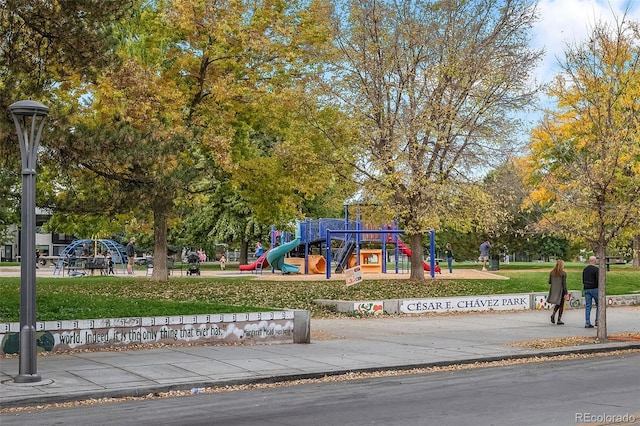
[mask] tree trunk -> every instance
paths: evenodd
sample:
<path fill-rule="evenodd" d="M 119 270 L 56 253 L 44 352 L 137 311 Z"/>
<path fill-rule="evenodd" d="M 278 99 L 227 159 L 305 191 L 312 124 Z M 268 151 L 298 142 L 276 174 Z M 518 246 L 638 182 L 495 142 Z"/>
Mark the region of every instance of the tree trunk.
<path fill-rule="evenodd" d="M 167 249 L 167 212 L 161 208 L 157 208 L 154 211 L 154 243 L 152 280 L 157 281 L 168 281 Z"/>
<path fill-rule="evenodd" d="M 246 241 L 242 241 L 240 248 L 239 259 L 239 264 L 248 264 L 248 251 L 249 243 Z"/>
<path fill-rule="evenodd" d="M 607 335 L 606 312 L 606 308 L 607 304 L 606 299 L 606 244 L 601 241 L 598 245 L 596 255 L 598 258 L 599 273 L 598 282 L 598 315 L 596 319 L 598 325 L 597 332 L 597 337 L 600 342 L 606 342 L 608 339 Z"/>
<path fill-rule="evenodd" d="M 414 234 L 409 236 L 410 238 L 410 246 L 412 254 L 411 257 L 411 268 L 410 279 L 423 281 L 425 278 L 425 273 L 423 263 L 423 253 L 422 238 L 422 234 Z"/>
<path fill-rule="evenodd" d="M 640 268 L 640 234 L 636 235 L 633 241 L 633 250 L 632 267 L 635 268 Z"/>

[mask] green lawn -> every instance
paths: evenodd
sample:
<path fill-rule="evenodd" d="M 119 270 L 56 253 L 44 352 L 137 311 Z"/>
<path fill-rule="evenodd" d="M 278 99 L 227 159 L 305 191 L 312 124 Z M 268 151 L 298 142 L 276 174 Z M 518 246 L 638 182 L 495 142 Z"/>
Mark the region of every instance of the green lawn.
<path fill-rule="evenodd" d="M 437 280 L 418 283 L 404 280 L 365 280 L 357 285 L 346 287 L 344 281 L 331 281 L 320 279 L 316 281 L 260 281 L 256 275 L 238 278 L 172 277 L 168 282 L 154 282 L 145 277 L 98 276 L 77 278 L 54 278 L 38 277 L 37 282 L 37 317 L 38 321 L 57 320 L 222 313 L 234 313 L 271 310 L 285 308 L 309 309 L 315 317 L 333 314 L 311 302 L 315 299 L 371 300 L 537 292 L 548 291 L 547 278 L 552 265 L 527 263 L 523 265 L 507 265 L 496 273 L 510 280 Z M 625 265 L 614 265 L 607 276 L 607 295 L 640 293 L 640 272 Z M 3 278 L 0 284 L 0 322 L 19 322 L 19 304 L 20 278 Z M 582 264 L 567 265 L 569 290 L 581 290 Z"/>

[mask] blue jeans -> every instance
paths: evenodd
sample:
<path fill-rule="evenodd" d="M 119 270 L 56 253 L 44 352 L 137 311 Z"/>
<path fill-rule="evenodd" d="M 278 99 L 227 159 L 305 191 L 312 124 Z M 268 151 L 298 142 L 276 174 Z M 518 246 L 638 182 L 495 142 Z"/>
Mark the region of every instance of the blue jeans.
<path fill-rule="evenodd" d="M 598 288 L 594 289 L 584 289 L 585 303 L 585 325 L 589 325 L 591 324 L 590 320 L 590 316 L 592 307 L 592 302 L 595 302 L 596 308 L 596 323 L 598 316 Z"/>
<path fill-rule="evenodd" d="M 453 258 L 449 257 L 448 259 L 447 257 L 447 262 L 448 268 L 450 273 L 452 273 L 452 264 Z"/>

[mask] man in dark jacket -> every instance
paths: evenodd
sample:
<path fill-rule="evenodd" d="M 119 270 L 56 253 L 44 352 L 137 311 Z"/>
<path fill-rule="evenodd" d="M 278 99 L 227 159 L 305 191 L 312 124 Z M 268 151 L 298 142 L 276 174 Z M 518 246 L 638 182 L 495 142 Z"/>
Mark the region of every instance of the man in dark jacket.
<path fill-rule="evenodd" d="M 589 265 L 585 268 L 584 268 L 582 277 L 585 301 L 585 328 L 591 328 L 595 327 L 591 324 L 590 317 L 592 306 L 592 302 L 595 302 L 596 308 L 596 318 L 595 325 L 598 325 L 597 319 L 598 317 L 598 287 L 599 269 L 596 265 L 597 258 L 594 256 L 589 257 Z"/>
<path fill-rule="evenodd" d="M 133 268 L 135 260 L 135 244 L 134 246 L 136 239 L 133 237 L 131 237 L 130 241 L 127 245 L 126 248 L 127 262 L 128 260 L 127 269 L 128 274 L 132 275 L 135 273 L 134 272 Z"/>

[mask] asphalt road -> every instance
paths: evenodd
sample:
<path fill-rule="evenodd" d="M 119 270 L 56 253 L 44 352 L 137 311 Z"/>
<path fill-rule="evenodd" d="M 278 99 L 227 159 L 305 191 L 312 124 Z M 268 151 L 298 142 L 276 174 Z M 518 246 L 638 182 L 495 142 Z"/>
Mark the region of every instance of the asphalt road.
<path fill-rule="evenodd" d="M 273 425 L 471 425 L 549 425 L 601 424 L 610 421 L 622 420 L 619 424 L 640 424 L 640 353 L 636 355 L 597 357 L 466 370 L 290 386 L 209 394 L 204 393 L 182 397 L 124 402 L 6 414 L 0 416 L 2 426 L 55 425 Z"/>

